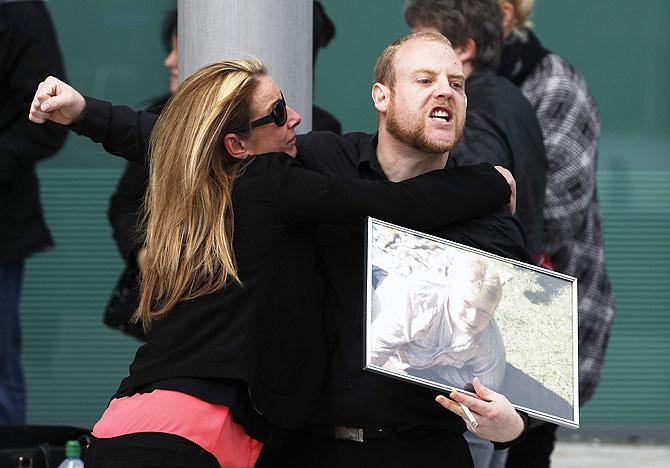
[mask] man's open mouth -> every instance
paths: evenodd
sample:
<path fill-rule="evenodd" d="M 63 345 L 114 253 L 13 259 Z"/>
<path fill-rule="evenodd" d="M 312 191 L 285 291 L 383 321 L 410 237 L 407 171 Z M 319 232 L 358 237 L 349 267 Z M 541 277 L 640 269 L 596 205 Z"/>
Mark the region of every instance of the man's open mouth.
<path fill-rule="evenodd" d="M 431 117 L 429 118 L 442 120 L 446 122 L 450 122 L 452 118 L 452 113 L 450 109 L 446 108 L 438 107 L 440 108 L 435 108 L 431 111 L 430 116 Z"/>

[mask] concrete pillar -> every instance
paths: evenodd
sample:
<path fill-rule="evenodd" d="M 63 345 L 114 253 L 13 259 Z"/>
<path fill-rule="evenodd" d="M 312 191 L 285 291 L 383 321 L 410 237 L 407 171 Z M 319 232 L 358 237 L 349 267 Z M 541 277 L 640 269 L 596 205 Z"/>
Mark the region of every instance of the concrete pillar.
<path fill-rule="evenodd" d="M 288 104 L 302 115 L 302 124 L 297 128 L 301 134 L 311 130 L 312 88 L 312 36 L 313 0 L 178 0 L 179 78 L 183 79 L 203 66 L 225 59 L 253 56 L 261 60 L 267 67 L 271 75 L 282 90 Z"/>

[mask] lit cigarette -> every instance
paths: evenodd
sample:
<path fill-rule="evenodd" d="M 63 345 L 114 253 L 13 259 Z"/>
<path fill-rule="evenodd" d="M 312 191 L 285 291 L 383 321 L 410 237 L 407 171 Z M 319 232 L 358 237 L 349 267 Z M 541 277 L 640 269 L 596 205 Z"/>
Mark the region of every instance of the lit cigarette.
<path fill-rule="evenodd" d="M 467 406 L 461 403 L 459 403 L 459 404 L 463 410 L 467 418 L 475 430 L 478 426 L 478 423 L 474 416 L 470 410 Z"/>

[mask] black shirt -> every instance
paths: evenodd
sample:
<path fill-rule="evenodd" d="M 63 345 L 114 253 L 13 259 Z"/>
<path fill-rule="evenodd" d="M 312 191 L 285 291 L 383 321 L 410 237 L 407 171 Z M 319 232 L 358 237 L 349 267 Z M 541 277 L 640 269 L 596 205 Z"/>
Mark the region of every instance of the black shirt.
<path fill-rule="evenodd" d="M 324 310 L 325 331 L 331 355 L 324 385 L 317 409 L 310 421 L 315 424 L 329 426 L 337 425 L 368 428 L 402 425 L 427 425 L 462 432 L 466 429 L 463 421 L 437 404 L 433 399 L 439 392 L 364 371 L 363 355 L 364 273 L 364 226 L 346 226 L 320 225 L 317 234 L 317 246 L 324 270 L 325 287 Z M 298 138 L 298 160 L 308 169 L 346 179 L 387 180 L 376 157 L 376 136 L 359 133 L 338 136 L 325 132 L 314 132 Z M 518 221 L 502 209 L 482 217 L 432 230 L 432 234 L 503 256 L 529 262 L 531 258 L 525 248 L 523 230 Z M 482 188 L 479 195 L 487 190 Z"/>
<path fill-rule="evenodd" d="M 529 252 L 534 256 L 542 255 L 543 213 L 546 179 L 546 157 L 542 133 L 533 108 L 516 86 L 505 78 L 497 76 L 492 70 L 479 69 L 470 74 L 466 82 L 468 105 L 464 136 L 450 154 L 448 166 L 468 165 L 483 162 L 488 162 L 506 167 L 511 171 L 517 182 L 517 216 L 526 231 Z"/>

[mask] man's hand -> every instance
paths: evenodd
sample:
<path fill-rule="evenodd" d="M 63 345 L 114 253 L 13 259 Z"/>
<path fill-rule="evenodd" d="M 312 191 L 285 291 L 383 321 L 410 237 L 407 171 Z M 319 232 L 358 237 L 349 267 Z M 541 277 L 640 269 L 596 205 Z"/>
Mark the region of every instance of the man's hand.
<path fill-rule="evenodd" d="M 476 376 L 472 382 L 479 399 L 453 390 L 450 395 L 454 402 L 440 394 L 435 401 L 464 419 L 466 423 L 468 430 L 485 439 L 497 442 L 509 442 L 520 436 L 524 428 L 523 420 L 513 407 L 506 397 L 483 386 Z M 478 424 L 475 429 L 459 404 L 460 402 L 470 409 Z"/>
<path fill-rule="evenodd" d="M 69 125 L 77 121 L 83 116 L 85 109 L 85 100 L 82 95 L 66 83 L 54 77 L 50 76 L 39 84 L 30 108 L 29 119 L 33 122 L 41 124 L 49 120 L 64 125 Z"/>
<path fill-rule="evenodd" d="M 498 170 L 505 178 L 510 186 L 511 192 L 510 200 L 508 206 L 511 214 L 515 214 L 516 210 L 516 194 L 517 192 L 516 187 L 516 183 L 514 178 L 510 171 L 505 168 L 501 166 L 494 166 L 496 170 Z"/>

